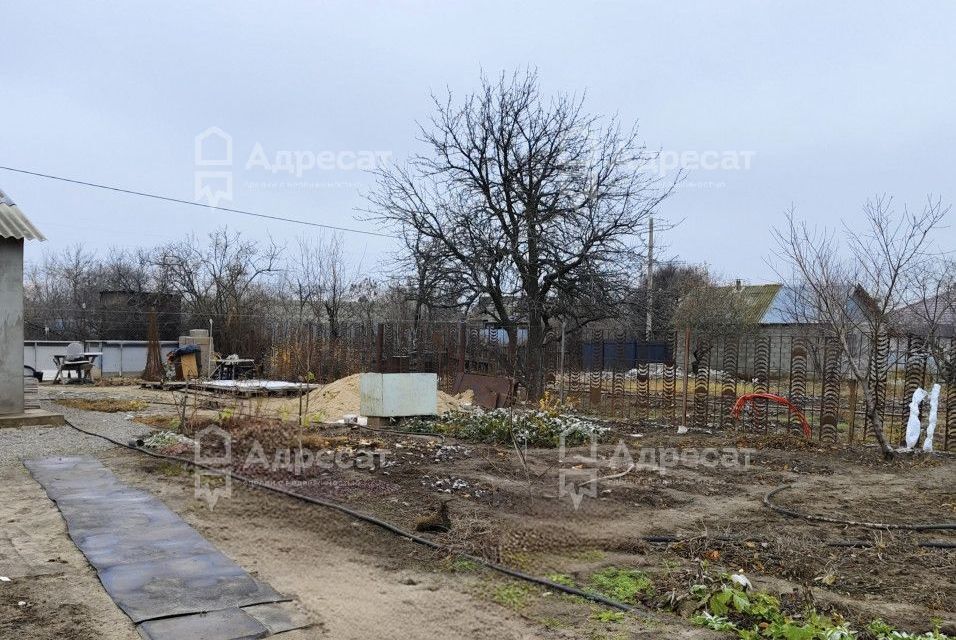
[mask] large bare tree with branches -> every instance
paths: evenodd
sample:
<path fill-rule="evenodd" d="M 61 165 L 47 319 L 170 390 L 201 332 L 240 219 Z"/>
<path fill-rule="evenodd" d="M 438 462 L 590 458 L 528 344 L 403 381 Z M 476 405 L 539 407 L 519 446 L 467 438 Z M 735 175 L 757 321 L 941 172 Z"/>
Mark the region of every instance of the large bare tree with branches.
<path fill-rule="evenodd" d="M 862 394 L 868 421 L 884 454 L 891 457 L 894 450 L 885 435 L 876 386 L 886 377 L 885 365 L 877 355 L 880 345 L 901 330 L 899 311 L 925 298 L 924 282 L 941 256 L 935 237 L 949 209 L 938 199 L 929 198 L 921 210 L 913 212 L 905 207 L 899 213 L 888 196 L 878 196 L 866 202 L 863 208 L 864 219 L 858 227 L 845 224 L 840 234 L 828 229 L 819 230 L 798 219 L 793 208 L 787 213 L 787 227 L 774 231 L 778 255 L 791 271 L 780 275 L 791 278 L 795 286 L 795 320 L 819 325 L 838 345 L 849 374 Z M 936 331 L 938 316 L 928 317 L 922 330 L 930 334 Z"/>
<path fill-rule="evenodd" d="M 533 399 L 541 394 L 544 386 L 543 350 L 556 334 L 553 323 L 561 319 L 571 331 L 614 314 L 617 303 L 638 276 L 647 218 L 672 191 L 674 182 L 655 173 L 650 166 L 657 156 L 638 141 L 636 127 L 625 131 L 615 119 L 606 120 L 584 113 L 582 100 L 565 94 L 547 100 L 540 95 L 536 73 L 531 72 L 482 81 L 480 90 L 456 102 L 450 94 L 434 98 L 435 113 L 420 131 L 427 150 L 404 165 L 379 170 L 377 188 L 369 195 L 371 217 L 393 226 L 404 241 L 421 290 L 436 299 L 454 300 L 463 306 L 487 298 L 489 314 L 508 332 L 511 344 L 517 344 L 519 326 L 527 326 L 527 345 L 515 369 Z"/>

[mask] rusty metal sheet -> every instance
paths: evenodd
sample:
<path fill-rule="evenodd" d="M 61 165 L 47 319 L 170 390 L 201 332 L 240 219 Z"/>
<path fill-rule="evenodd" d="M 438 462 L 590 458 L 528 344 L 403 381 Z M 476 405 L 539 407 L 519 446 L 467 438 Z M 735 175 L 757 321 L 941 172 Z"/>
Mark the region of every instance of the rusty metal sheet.
<path fill-rule="evenodd" d="M 474 403 L 484 408 L 492 409 L 506 406 L 510 401 L 510 397 L 512 384 L 510 378 L 503 376 L 497 376 L 469 373 L 460 373 L 456 376 L 453 388 L 453 394 L 458 394 L 470 389 L 474 394 Z"/>

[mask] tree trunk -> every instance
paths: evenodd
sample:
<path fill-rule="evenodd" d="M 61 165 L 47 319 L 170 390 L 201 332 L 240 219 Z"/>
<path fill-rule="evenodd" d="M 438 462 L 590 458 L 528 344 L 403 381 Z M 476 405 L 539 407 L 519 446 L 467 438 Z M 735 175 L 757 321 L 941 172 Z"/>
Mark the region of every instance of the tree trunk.
<path fill-rule="evenodd" d="M 545 330 L 542 320 L 537 314 L 530 314 L 529 319 L 529 329 L 526 347 L 526 381 L 528 393 L 528 400 L 534 402 L 541 398 L 545 389 L 545 376 L 543 352 L 544 348 Z"/>
<path fill-rule="evenodd" d="M 883 426 L 883 421 L 876 404 L 876 400 L 872 393 L 868 388 L 864 387 L 864 394 L 867 416 L 873 429 L 874 434 L 883 453 L 884 457 L 888 459 L 893 457 L 894 451 L 886 439 Z"/>

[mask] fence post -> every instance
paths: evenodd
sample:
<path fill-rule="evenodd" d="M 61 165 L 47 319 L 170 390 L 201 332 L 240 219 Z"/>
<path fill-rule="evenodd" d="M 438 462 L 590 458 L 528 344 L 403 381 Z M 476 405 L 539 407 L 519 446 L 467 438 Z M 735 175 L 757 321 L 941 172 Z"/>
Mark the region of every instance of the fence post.
<path fill-rule="evenodd" d="M 379 323 L 377 328 L 376 345 L 376 367 L 378 373 L 384 373 L 385 366 L 384 363 L 384 323 Z"/>
<path fill-rule="evenodd" d="M 683 370 L 683 404 L 681 425 L 685 427 L 687 423 L 688 401 L 689 371 L 689 360 L 690 344 L 691 332 L 689 326 L 685 328 L 685 344 Z"/>
<path fill-rule="evenodd" d="M 849 391 L 849 397 L 848 401 L 850 410 L 849 416 L 848 433 L 848 440 L 850 444 L 854 443 L 857 412 L 858 395 L 857 384 L 857 380 L 853 378 L 848 381 Z"/>
<path fill-rule="evenodd" d="M 458 372 L 464 375 L 465 369 L 466 352 L 467 342 L 467 330 L 466 323 L 463 321 L 459 323 L 459 350 Z"/>
<path fill-rule="evenodd" d="M 565 396 L 564 383 L 565 342 L 566 336 L 565 327 L 565 321 L 561 321 L 561 331 L 560 350 L 558 368 L 558 380 L 559 398 L 562 404 L 563 404 Z"/>

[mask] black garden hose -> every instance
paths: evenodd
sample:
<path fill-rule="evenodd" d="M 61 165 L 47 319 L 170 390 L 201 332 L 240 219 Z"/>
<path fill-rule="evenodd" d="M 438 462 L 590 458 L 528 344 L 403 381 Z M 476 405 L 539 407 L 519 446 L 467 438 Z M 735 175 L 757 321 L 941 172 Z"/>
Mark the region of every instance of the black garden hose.
<path fill-rule="evenodd" d="M 358 520 L 363 521 L 418 544 L 466 559 L 507 576 L 571 595 L 576 596 L 626 612 L 638 611 L 643 609 L 604 596 L 595 592 L 587 591 L 521 572 L 474 555 L 455 550 L 447 546 L 415 534 L 385 521 L 334 502 L 300 494 L 230 471 L 226 471 L 185 458 L 158 453 L 114 439 L 108 436 L 83 429 L 66 420 L 67 425 L 78 432 L 105 440 L 119 446 L 159 459 L 169 460 L 221 474 L 228 473 L 232 478 L 252 486 L 306 502 L 338 511 Z M 791 486 L 787 484 L 772 491 L 765 496 L 764 503 L 772 509 L 790 516 L 841 524 L 853 524 L 868 527 L 922 530 L 941 529 L 956 529 L 956 524 L 948 523 L 937 525 L 879 525 L 836 520 L 819 516 L 808 516 L 776 506 L 770 502 L 770 497 Z M 675 536 L 647 536 L 642 539 L 650 543 L 667 543 L 680 542 L 684 540 Z M 919 543 L 921 547 L 952 548 L 956 546 L 946 542 L 930 542 Z M 829 546 L 866 546 L 865 542 L 853 543 L 834 543 Z"/>
<path fill-rule="evenodd" d="M 446 552 L 471 561 L 508 576 L 582 598 L 626 612 L 641 611 L 641 608 L 617 601 L 594 592 L 587 591 L 521 572 L 470 554 L 454 550 L 449 547 L 405 530 L 395 525 L 337 503 L 292 492 L 231 471 L 226 471 L 185 458 L 157 453 L 116 440 L 108 436 L 83 429 L 65 420 L 67 425 L 80 433 L 100 438 L 122 447 L 156 458 L 174 461 L 221 474 L 228 474 L 233 478 L 249 485 L 338 511 L 358 520 L 372 524 L 401 537 L 430 548 Z"/>
<path fill-rule="evenodd" d="M 784 485 L 767 493 L 763 499 L 763 503 L 772 510 L 790 517 L 847 526 L 856 526 L 875 529 L 924 531 L 933 530 L 956 530 L 956 523 L 951 522 L 947 523 L 918 524 L 908 523 L 875 523 L 840 519 L 817 515 L 803 513 L 774 504 L 771 499 L 777 494 L 785 490 L 793 488 L 793 485 Z"/>

